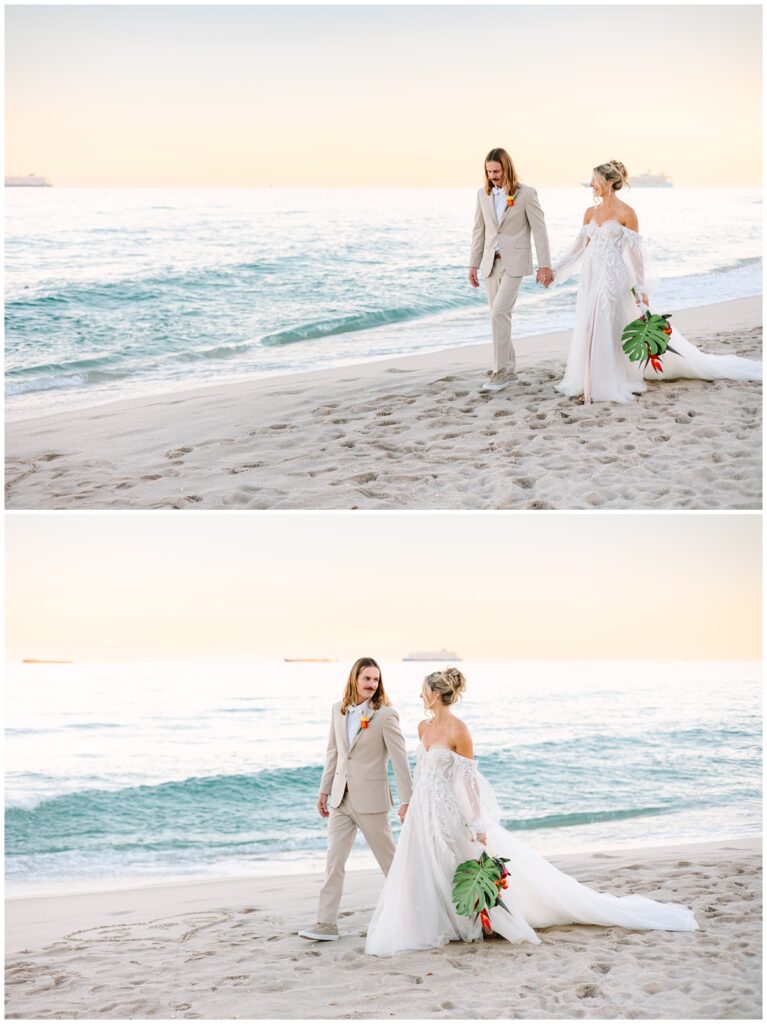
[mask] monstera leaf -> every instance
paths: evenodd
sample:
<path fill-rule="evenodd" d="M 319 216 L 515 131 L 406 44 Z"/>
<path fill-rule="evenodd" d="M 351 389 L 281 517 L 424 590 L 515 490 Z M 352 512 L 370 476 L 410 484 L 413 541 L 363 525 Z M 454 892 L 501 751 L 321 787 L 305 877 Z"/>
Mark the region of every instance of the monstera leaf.
<path fill-rule="evenodd" d="M 454 873 L 452 898 L 458 914 L 469 917 L 497 905 L 499 901 L 499 890 L 495 883 L 501 879 L 502 865 L 508 858 L 492 858 L 484 851 L 478 860 L 469 860 L 459 865 Z"/>
<path fill-rule="evenodd" d="M 653 357 L 658 357 L 663 355 L 669 347 L 669 315 L 652 314 L 648 310 L 644 315 L 626 326 L 622 334 L 623 350 L 631 361 L 642 361 L 646 363 Z"/>

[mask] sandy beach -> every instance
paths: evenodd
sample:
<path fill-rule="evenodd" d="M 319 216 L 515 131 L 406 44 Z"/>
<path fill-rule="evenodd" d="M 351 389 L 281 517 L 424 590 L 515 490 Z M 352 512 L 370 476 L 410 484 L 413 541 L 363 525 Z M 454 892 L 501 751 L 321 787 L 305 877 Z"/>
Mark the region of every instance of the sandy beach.
<path fill-rule="evenodd" d="M 618 895 L 633 893 L 692 906 L 701 929 L 693 933 L 649 932 L 569 925 L 540 931 L 541 946 L 513 946 L 497 938 L 382 959 L 364 955 L 364 934 L 383 880 L 377 870 L 348 873 L 337 943 L 316 944 L 298 938 L 295 931 L 311 922 L 320 882 L 319 875 L 195 882 L 89 894 L 10 899 L 6 903 L 6 1016 L 13 1018 L 262 1018 L 335 1019 L 428 1018 L 603 1018 L 752 1019 L 761 1018 L 761 840 L 741 839 L 551 857 L 555 864 L 587 884 Z"/>
<path fill-rule="evenodd" d="M 567 362 L 568 331 L 520 339 L 517 343 L 519 382 L 492 396 L 478 392 L 487 371 L 488 344 L 308 373 L 264 378 L 106 405 L 7 424 L 6 508 L 14 509 L 750 509 L 761 508 L 761 383 L 681 381 L 651 383 L 648 392 L 631 405 L 606 403 L 585 407 L 553 390 Z M 758 297 L 680 311 L 673 323 L 706 351 L 760 357 L 762 300 Z"/>

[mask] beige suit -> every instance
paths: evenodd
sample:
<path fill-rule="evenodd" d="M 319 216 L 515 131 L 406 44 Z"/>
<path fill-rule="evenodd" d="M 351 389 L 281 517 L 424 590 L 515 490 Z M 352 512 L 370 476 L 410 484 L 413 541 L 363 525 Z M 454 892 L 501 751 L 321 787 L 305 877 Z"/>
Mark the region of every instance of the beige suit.
<path fill-rule="evenodd" d="M 490 307 L 493 339 L 493 370 L 515 370 L 515 355 L 511 339 L 511 315 L 523 276 L 533 273 L 531 234 L 534 238 L 539 267 L 551 267 L 551 260 L 545 220 L 535 188 L 519 184 L 514 206 L 506 209 L 499 223 L 496 218 L 493 194 L 488 195 L 482 187 L 478 193 L 469 266 L 479 269 L 485 280 Z M 496 260 L 495 251 L 500 249 L 500 257 Z"/>
<path fill-rule="evenodd" d="M 387 776 L 387 762 L 391 757 L 400 803 L 409 804 L 412 793 L 412 782 L 405 744 L 397 713 L 390 705 L 371 711 L 368 728 L 357 732 L 349 745 L 346 717 L 340 713 L 340 701 L 332 708 L 331 725 L 320 792 L 329 795 L 328 851 L 325 877 L 320 895 L 318 922 L 335 924 L 341 898 L 346 864 L 357 830 L 361 830 L 384 874 L 388 873 L 395 851 L 391 830 L 390 813 L 393 802 Z"/>

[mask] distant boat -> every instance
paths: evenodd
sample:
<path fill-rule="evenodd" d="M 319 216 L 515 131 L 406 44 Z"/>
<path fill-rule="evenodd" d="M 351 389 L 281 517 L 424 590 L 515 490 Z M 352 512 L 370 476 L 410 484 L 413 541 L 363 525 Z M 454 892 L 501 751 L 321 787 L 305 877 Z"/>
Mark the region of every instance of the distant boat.
<path fill-rule="evenodd" d="M 282 660 L 287 663 L 335 663 L 338 659 L 334 657 L 286 657 Z"/>
<path fill-rule="evenodd" d="M 21 660 L 23 664 L 73 664 L 75 659 L 48 659 L 26 658 Z"/>
<path fill-rule="evenodd" d="M 452 651 L 442 649 L 438 651 L 420 651 L 411 653 L 401 659 L 404 661 L 443 661 L 460 662 L 462 659 L 458 654 Z"/>
<path fill-rule="evenodd" d="M 5 178 L 5 187 L 52 187 L 50 183 L 43 177 L 32 174 L 25 176 L 10 176 Z"/>
<path fill-rule="evenodd" d="M 629 185 L 633 187 L 669 188 L 674 186 L 672 180 L 662 172 L 658 174 L 649 171 L 633 176 L 629 176 Z M 591 187 L 590 181 L 581 183 L 585 187 Z"/>

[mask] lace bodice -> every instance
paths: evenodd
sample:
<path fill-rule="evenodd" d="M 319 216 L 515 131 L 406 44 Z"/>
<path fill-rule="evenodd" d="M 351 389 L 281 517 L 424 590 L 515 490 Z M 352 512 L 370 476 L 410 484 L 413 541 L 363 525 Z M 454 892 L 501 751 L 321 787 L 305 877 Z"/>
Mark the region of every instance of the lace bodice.
<path fill-rule="evenodd" d="M 602 299 L 613 302 L 634 287 L 640 297 L 646 290 L 644 261 L 641 236 L 615 220 L 611 219 L 598 224 L 592 220 L 583 226 L 570 249 L 553 268 L 556 283 L 562 283 L 583 260 L 583 273 L 588 275 L 593 286 Z"/>
<path fill-rule="evenodd" d="M 420 743 L 416 755 L 416 771 L 414 779 L 414 799 L 418 799 L 438 833 L 448 841 L 448 836 L 455 831 L 457 822 L 467 830 L 468 836 L 473 839 L 483 826 L 476 763 L 473 759 L 464 757 L 444 746 L 434 745 L 427 749 Z"/>
<path fill-rule="evenodd" d="M 434 745 L 427 749 L 420 742 L 416 754 L 416 779 L 419 784 L 430 789 L 434 788 L 438 789 L 453 784 L 453 778 L 456 773 L 466 778 L 471 777 L 476 774 L 476 766 L 474 760 L 463 756 L 442 745 Z"/>

